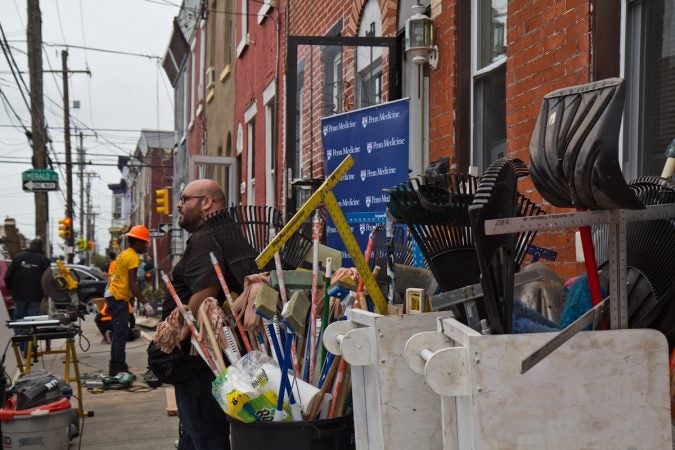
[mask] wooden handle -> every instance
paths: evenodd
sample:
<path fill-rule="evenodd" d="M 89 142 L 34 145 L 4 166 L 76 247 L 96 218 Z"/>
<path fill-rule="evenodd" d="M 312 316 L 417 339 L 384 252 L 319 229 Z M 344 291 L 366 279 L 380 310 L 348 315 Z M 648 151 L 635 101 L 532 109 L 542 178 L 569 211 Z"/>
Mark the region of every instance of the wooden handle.
<path fill-rule="evenodd" d="M 215 355 L 219 365 L 218 371 L 221 372 L 226 368 L 226 366 L 223 359 L 222 352 L 216 338 L 211 325 L 210 320 L 204 308 L 199 308 L 199 313 L 201 317 L 209 339 L 214 350 Z"/>

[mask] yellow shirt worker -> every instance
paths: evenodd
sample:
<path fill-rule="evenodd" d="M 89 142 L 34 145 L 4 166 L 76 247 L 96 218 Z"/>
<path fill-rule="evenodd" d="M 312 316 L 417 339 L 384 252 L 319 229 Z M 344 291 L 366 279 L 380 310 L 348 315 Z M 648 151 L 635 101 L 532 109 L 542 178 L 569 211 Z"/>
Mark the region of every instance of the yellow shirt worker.
<path fill-rule="evenodd" d="M 137 276 L 138 267 L 140 263 L 139 255 L 145 252 L 150 241 L 149 231 L 145 226 L 136 225 L 126 234 L 129 244 L 128 248 L 118 255 L 116 259 L 115 269 L 105 294 L 106 306 L 112 318 L 112 332 L 111 355 L 109 365 L 109 375 L 114 376 L 121 372 L 129 372 L 126 362 L 126 336 L 130 318 L 129 305 L 132 298 L 136 297 L 143 306 L 147 315 L 153 315 L 152 307 L 146 302 L 138 285 Z"/>

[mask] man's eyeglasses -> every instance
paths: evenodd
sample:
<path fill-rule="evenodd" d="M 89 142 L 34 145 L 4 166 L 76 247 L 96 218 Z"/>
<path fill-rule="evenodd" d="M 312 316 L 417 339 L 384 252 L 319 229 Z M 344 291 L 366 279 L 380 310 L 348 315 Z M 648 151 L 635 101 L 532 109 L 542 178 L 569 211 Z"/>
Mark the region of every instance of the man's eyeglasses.
<path fill-rule="evenodd" d="M 201 199 L 207 197 L 205 196 L 196 196 L 182 195 L 178 198 L 181 203 L 185 203 L 191 199 Z"/>

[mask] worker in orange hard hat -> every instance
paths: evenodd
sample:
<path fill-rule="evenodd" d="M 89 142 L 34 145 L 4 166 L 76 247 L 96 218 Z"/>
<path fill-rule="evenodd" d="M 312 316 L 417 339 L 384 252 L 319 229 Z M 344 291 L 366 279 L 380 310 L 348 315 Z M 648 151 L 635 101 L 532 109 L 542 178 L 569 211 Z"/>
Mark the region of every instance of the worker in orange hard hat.
<path fill-rule="evenodd" d="M 107 310 L 107 306 L 104 302 L 95 317 L 95 323 L 100 332 L 103 337 L 102 343 L 112 344 L 112 334 L 113 324 L 112 317 Z M 129 309 L 130 317 L 129 326 L 126 338 L 127 342 L 134 340 L 140 336 L 140 332 L 135 329 L 135 319 L 133 315 L 133 306 L 129 303 Z"/>
<path fill-rule="evenodd" d="M 152 306 L 146 302 L 138 285 L 137 273 L 140 262 L 140 255 L 146 252 L 150 240 L 149 231 L 144 225 L 135 225 L 126 234 L 129 244 L 128 248 L 117 256 L 115 268 L 105 293 L 106 305 L 108 310 L 112 317 L 112 332 L 111 355 L 109 366 L 109 375 L 114 376 L 121 372 L 129 372 L 126 362 L 126 337 L 130 318 L 129 305 L 134 297 L 143 305 L 146 315 L 150 316 L 155 315 Z"/>

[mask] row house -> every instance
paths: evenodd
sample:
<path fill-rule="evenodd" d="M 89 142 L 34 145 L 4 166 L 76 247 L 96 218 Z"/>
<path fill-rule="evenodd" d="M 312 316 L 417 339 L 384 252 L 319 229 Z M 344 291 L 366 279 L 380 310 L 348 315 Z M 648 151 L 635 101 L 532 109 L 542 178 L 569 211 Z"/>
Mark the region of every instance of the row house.
<path fill-rule="evenodd" d="M 153 197 L 156 190 L 166 188 L 171 185 L 174 173 L 173 158 L 173 151 L 175 136 L 173 131 L 143 130 L 129 161 L 128 172 L 126 178 L 129 188 L 130 196 L 129 219 L 127 223 L 131 226 L 138 224 L 144 225 L 151 230 L 158 230 L 161 224 L 168 223 L 168 218 L 157 213 Z M 158 237 L 153 239 L 147 251 L 154 256 L 156 268 L 166 271 L 172 267 L 169 257 L 169 239 L 165 237 Z"/>
<path fill-rule="evenodd" d="M 173 153 L 174 171 L 170 190 L 171 208 L 171 229 L 169 247 L 170 258 L 173 264 L 181 256 L 187 236 L 179 227 L 175 206 L 184 186 L 191 180 L 196 178 L 195 159 L 204 154 L 204 125 L 205 73 L 204 69 L 205 51 L 204 39 L 205 35 L 205 18 L 201 0 L 185 0 L 182 4 L 178 16 L 174 18 L 173 28 L 162 66 L 174 90 L 174 134 Z"/>
<path fill-rule="evenodd" d="M 235 144 L 236 148 L 240 199 L 241 204 L 264 205 L 280 208 L 281 204 L 278 193 L 282 185 L 283 164 L 279 158 L 279 109 L 280 105 L 278 101 L 280 74 L 283 67 L 284 2 L 274 2 L 270 0 L 259 2 L 240 0 L 237 3 L 237 19 L 234 40 L 236 44 L 235 73 L 234 81 L 235 89 L 234 115 L 236 130 Z"/>
<path fill-rule="evenodd" d="M 556 89 L 615 76 L 626 78 L 627 96 L 619 156 L 625 178 L 660 173 L 665 148 L 675 135 L 675 63 L 675 14 L 672 0 L 635 1 L 567 0 L 355 0 L 350 2 L 326 0 L 197 0 L 184 2 L 177 20 L 185 48 L 183 58 L 175 56 L 175 75 L 166 70 L 176 90 L 176 132 L 174 201 L 183 182 L 201 175 L 216 178 L 227 192 L 230 205 L 238 203 L 276 206 L 289 216 L 325 176 L 321 132 L 321 118 L 403 98 L 409 98 L 409 175 L 419 175 L 430 162 L 447 156 L 452 171 L 481 174 L 496 157 L 516 157 L 528 162 L 530 139 L 544 94 Z M 574 232 L 539 233 L 535 244 L 557 251 L 556 269 L 562 277 L 579 273 Z M 406 53 L 406 22 L 419 10 L 433 22 L 433 49 L 423 56 Z M 527 179 L 519 189 L 537 202 L 542 200 Z M 195 13 L 189 29 L 185 26 L 189 12 Z M 548 212 L 558 211 L 545 203 Z"/>
<path fill-rule="evenodd" d="M 236 48 L 234 37 L 235 24 L 237 16 L 233 13 L 236 9 L 235 0 L 209 0 L 206 4 L 205 18 L 205 78 L 204 82 L 205 94 L 205 154 L 193 159 L 199 168 L 201 176 L 214 179 L 225 189 L 228 205 L 239 204 L 238 168 L 242 165 L 237 161 L 240 153 L 235 151 L 235 112 L 234 108 L 235 98 L 235 77 L 234 73 Z"/>
<path fill-rule="evenodd" d="M 303 170 L 317 170 L 313 152 L 320 144 L 317 111 L 324 115 L 339 112 L 401 97 L 410 97 L 410 133 L 409 166 L 414 177 L 426 164 L 441 157 L 450 158 L 451 170 L 481 174 L 494 159 L 507 156 L 529 161 L 529 143 L 544 94 L 560 88 L 616 76 L 624 77 L 627 82 L 626 104 L 619 155 L 625 178 L 660 174 L 664 161 L 664 150 L 675 135 L 675 67 L 673 63 L 675 35 L 674 3 L 670 0 L 644 2 L 584 0 L 560 1 L 501 0 L 425 1 L 364 0 L 349 2 L 289 0 L 289 36 L 384 36 L 398 39 L 398 64 L 394 72 L 401 86 L 391 89 L 387 67 L 392 55 L 360 46 L 356 52 L 342 47 L 339 56 L 326 47 L 299 49 L 296 72 L 284 75 L 297 78 L 297 142 L 295 163 L 290 157 L 288 166 Z M 424 64 L 416 65 L 405 51 L 405 24 L 415 3 L 423 5 L 434 24 L 435 45 Z M 534 243 L 557 251 L 556 271 L 563 277 L 580 273 L 574 233 L 558 232 L 540 233 Z M 537 201 L 542 200 L 527 179 L 519 189 Z M 549 213 L 557 210 L 546 204 Z"/>

